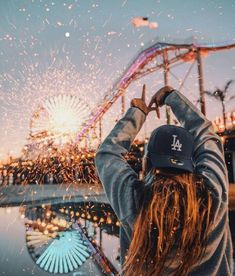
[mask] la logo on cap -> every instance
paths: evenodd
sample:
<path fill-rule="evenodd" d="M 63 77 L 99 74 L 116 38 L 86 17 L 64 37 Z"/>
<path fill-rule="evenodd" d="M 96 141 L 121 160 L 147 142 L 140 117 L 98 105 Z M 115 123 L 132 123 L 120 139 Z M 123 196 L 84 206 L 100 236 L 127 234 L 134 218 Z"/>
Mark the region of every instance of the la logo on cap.
<path fill-rule="evenodd" d="M 173 143 L 171 145 L 171 149 L 175 151 L 181 151 L 182 145 L 179 140 L 178 138 L 177 140 L 177 135 L 172 135 L 173 139 Z"/>

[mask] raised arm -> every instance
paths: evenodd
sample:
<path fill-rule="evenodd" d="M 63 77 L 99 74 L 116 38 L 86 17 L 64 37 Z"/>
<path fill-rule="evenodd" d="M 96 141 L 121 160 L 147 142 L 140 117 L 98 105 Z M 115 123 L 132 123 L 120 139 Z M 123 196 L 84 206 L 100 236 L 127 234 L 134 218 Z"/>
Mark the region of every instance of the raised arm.
<path fill-rule="evenodd" d="M 173 112 L 183 127 L 187 129 L 194 137 L 195 141 L 195 145 L 193 158 L 195 165 L 195 172 L 204 176 L 206 184 L 214 196 L 218 200 L 218 204 L 222 202 L 227 204 L 228 200 L 228 185 L 227 170 L 224 158 L 223 146 L 218 135 L 216 135 L 213 129 L 212 124 L 187 98 L 177 91 L 173 91 L 164 98 L 164 103 L 170 106 Z"/>
<path fill-rule="evenodd" d="M 139 109 L 135 107 L 130 107 L 124 117 L 118 122 L 114 128 L 101 145 L 95 157 L 95 163 L 98 174 L 111 205 L 119 219 L 123 220 L 134 212 L 135 204 L 134 199 L 135 185 L 138 180 L 138 176 L 123 157 L 128 152 L 133 141 L 145 121 L 146 115 Z"/>
<path fill-rule="evenodd" d="M 97 171 L 111 205 L 119 219 L 123 221 L 128 217 L 127 223 L 131 226 L 135 215 L 139 206 L 140 198 L 144 188 L 144 184 L 138 180 L 138 176 L 123 157 L 128 152 L 133 141 L 143 124 L 146 118 L 146 115 L 152 110 L 156 110 L 156 108 L 151 108 L 146 105 L 145 100 L 145 86 L 144 84 L 141 98 L 136 98 L 131 101 L 131 107 L 120 121 L 116 125 L 100 147 L 95 158 L 95 163 Z"/>

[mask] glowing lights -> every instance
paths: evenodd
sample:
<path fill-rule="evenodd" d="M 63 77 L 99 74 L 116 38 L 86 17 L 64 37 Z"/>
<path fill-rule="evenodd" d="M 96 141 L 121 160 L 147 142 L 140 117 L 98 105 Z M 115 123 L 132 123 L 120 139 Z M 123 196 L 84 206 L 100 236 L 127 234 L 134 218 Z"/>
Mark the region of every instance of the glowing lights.
<path fill-rule="evenodd" d="M 227 130 L 234 129 L 235 127 L 235 111 L 224 114 L 226 115 L 225 116 L 226 122 L 226 128 Z M 215 131 L 220 132 L 226 131 L 225 130 L 225 126 L 222 117 L 216 117 L 216 118 L 212 123 L 215 130 Z"/>
<path fill-rule="evenodd" d="M 72 140 L 73 142 L 76 138 L 76 134 L 79 130 L 84 122 L 88 117 L 90 110 L 88 105 L 81 99 L 75 96 L 63 94 L 47 99 L 37 110 L 32 117 L 31 122 L 31 137 L 32 139 L 40 141 L 52 139 L 58 144 L 66 143 Z"/>
<path fill-rule="evenodd" d="M 103 217 L 101 217 L 99 222 L 102 223 L 105 221 Z"/>
<path fill-rule="evenodd" d="M 46 213 L 46 217 L 48 217 L 48 219 L 51 215 L 51 211 L 47 211 Z"/>
<path fill-rule="evenodd" d="M 101 90 L 93 80 L 93 76 L 97 76 L 96 65 L 89 75 L 79 72 L 78 68 L 67 58 L 64 60 L 58 57 L 57 51 L 53 51 L 46 63 L 46 68 L 43 62 L 22 64 L 23 67 L 17 76 L 14 72 L 10 73 L 0 74 L 0 97 L 2 101 L 2 107 L 4 111 L 2 115 L 2 128 L 4 131 L 1 136 L 2 149 L 0 159 L 5 160 L 10 152 L 11 156 L 21 155 L 23 148 L 25 153 L 30 149 L 30 155 L 29 159 L 34 158 L 41 153 L 37 143 L 40 143 L 40 147 L 48 147 L 48 142 L 52 141 L 58 145 L 63 145 L 67 143 L 76 141 L 77 134 L 85 122 L 100 99 L 100 95 L 93 96 L 95 92 Z M 98 141 L 94 139 L 88 144 L 96 148 Z M 14 147 L 14 152 L 11 151 Z"/>
<path fill-rule="evenodd" d="M 91 219 L 91 216 L 88 212 L 87 217 L 88 220 Z"/>
<path fill-rule="evenodd" d="M 102 247 L 102 233 L 106 231 L 117 237 L 120 224 L 109 205 L 93 202 L 83 202 L 79 203 L 57 205 L 42 205 L 39 207 L 27 207 L 20 211 L 26 215 L 25 227 L 26 225 L 26 245 L 29 253 L 36 264 L 46 271 L 53 273 L 67 273 L 76 269 L 89 258 L 91 253 Z M 75 219 L 71 217 L 75 215 L 83 217 L 83 219 L 79 218 Z M 99 251 L 99 256 L 104 256 L 104 252 Z M 31 216 L 34 220 L 29 220 Z M 71 266 L 73 260 L 74 267 Z M 48 217 L 48 213 L 52 214 Z M 75 259 L 77 257 L 77 264 Z"/>
<path fill-rule="evenodd" d="M 108 216 L 106 221 L 108 225 L 109 224 L 112 224 L 112 220 L 110 216 Z"/>

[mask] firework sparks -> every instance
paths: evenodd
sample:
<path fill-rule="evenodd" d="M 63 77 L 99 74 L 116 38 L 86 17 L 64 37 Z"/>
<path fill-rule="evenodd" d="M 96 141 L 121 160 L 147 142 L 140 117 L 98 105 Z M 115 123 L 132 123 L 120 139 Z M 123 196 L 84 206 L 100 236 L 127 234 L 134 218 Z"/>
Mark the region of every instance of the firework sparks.
<path fill-rule="evenodd" d="M 90 112 L 90 109 L 86 102 L 76 96 L 66 95 L 60 95 L 47 99 L 45 102 L 34 114 L 31 121 L 31 137 L 35 138 L 38 137 L 42 138 L 44 132 L 44 139 L 56 139 L 63 137 L 63 140 L 59 141 L 65 144 L 68 140 L 75 139 L 76 135 L 83 123 L 88 117 Z"/>
<path fill-rule="evenodd" d="M 62 64 L 53 59 L 53 62 L 48 66 L 46 70 L 40 69 L 37 64 L 26 66 L 17 74 L 10 74 L 6 73 L 0 76 L 0 93 L 1 105 L 0 110 L 3 115 L 0 119 L 1 125 L 5 131 L 1 138 L 3 144 L 7 144 L 12 143 L 12 148 L 20 148 L 22 149 L 30 132 L 34 135 L 44 130 L 51 133 L 55 136 L 61 137 L 64 131 L 68 137 L 75 133 L 81 126 L 84 121 L 97 103 L 100 97 L 94 97 L 92 101 L 88 98 L 90 92 L 98 90 L 94 82 L 85 81 L 86 76 L 82 76 L 73 65 L 69 62 Z M 17 142 L 21 147 L 15 144 Z M 3 154 L 3 147 L 1 153 Z"/>

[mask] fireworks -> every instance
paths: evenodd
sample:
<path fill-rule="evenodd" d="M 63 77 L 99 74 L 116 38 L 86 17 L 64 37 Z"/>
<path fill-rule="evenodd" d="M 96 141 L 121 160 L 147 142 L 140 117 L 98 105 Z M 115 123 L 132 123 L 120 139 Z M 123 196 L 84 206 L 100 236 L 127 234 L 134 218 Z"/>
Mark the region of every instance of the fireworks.
<path fill-rule="evenodd" d="M 5 144 L 11 144 L 15 149 L 15 142 L 20 144 L 23 154 L 21 153 L 21 157 L 24 161 L 12 167 L 9 171 L 10 175 L 14 174 L 14 183 L 22 184 L 39 183 L 66 183 L 79 182 L 98 183 L 94 173 L 94 164 L 89 162 L 90 157 L 87 148 L 91 145 L 91 141 L 87 140 L 87 147 L 83 144 L 78 145 L 76 140 L 77 134 L 99 100 L 99 97 L 93 96 L 96 91 L 100 91 L 92 81 L 88 81 L 93 75 L 86 76 L 79 73 L 77 68 L 67 59 L 66 63 L 56 58 L 56 53 L 51 53 L 51 63 L 44 68 L 37 64 L 24 65 L 24 69 L 16 76 L 16 73 L 0 75 L 0 97 L 3 103 L 0 108 L 4 116 L 0 118 L 2 125 L 5 130 L 1 138 L 5 140 Z M 90 134 L 92 142 L 98 142 L 94 128 Z M 1 153 L 5 150 L 2 146 Z M 94 74 L 98 73 L 94 69 Z"/>
<path fill-rule="evenodd" d="M 89 115 L 90 111 L 88 104 L 81 99 L 77 97 L 72 95 L 68 95 L 64 94 L 53 97 L 46 100 L 41 107 L 39 107 L 32 117 L 31 122 L 31 138 L 38 140 L 53 140 L 58 143 L 65 143 L 69 141 L 74 141 L 76 138 L 76 134 L 79 130 L 85 120 L 86 121 Z"/>
<path fill-rule="evenodd" d="M 30 136 L 34 138 L 39 137 L 44 131 L 43 140 L 46 137 L 57 139 L 57 142 L 64 142 L 75 139 L 76 133 L 92 111 L 100 97 L 93 97 L 91 102 L 91 97 L 95 91 L 100 91 L 100 87 L 96 87 L 95 83 L 87 80 L 93 75 L 86 76 L 80 74 L 75 66 L 68 61 L 63 63 L 52 56 L 50 65 L 44 68 L 36 64 L 24 65 L 24 69 L 18 73 L 6 74 L 0 75 L 0 96 L 1 102 L 0 111 L 2 115 L 0 119 L 1 126 L 4 131 L 1 136 L 1 144 L 6 146 L 0 147 L 2 155 L 7 154 L 7 149 L 11 144 L 11 148 L 18 150 L 9 154 L 18 155 L 26 143 L 26 139 Z M 98 73 L 94 70 L 94 74 Z"/>
<path fill-rule="evenodd" d="M 130 1 L 124 0 L 114 5 L 102 5 L 96 2 L 62 1 L 30 1 L 26 4 L 19 1 L 12 0 L 1 5 L 2 19 L 0 39 L 1 45 L 0 54 L 1 58 L 0 83 L 0 123 L 2 131 L 0 139 L 0 161 L 9 161 L 15 157 L 22 157 L 22 149 L 34 148 L 35 144 L 40 144 L 39 150 L 43 150 L 47 156 L 56 151 L 53 146 L 64 145 L 69 142 L 76 144 L 76 138 L 83 139 L 87 134 L 90 139 L 86 144 L 97 143 L 97 135 L 93 120 L 94 116 L 98 116 L 97 107 L 114 99 L 115 93 L 115 80 L 120 79 L 128 64 L 140 47 L 147 47 L 149 42 L 155 43 L 155 31 L 151 32 L 148 28 L 156 29 L 158 25 L 155 19 L 161 23 L 161 28 L 158 32 L 163 41 L 172 41 L 175 34 L 182 38 L 190 32 L 198 38 L 206 42 L 206 35 L 194 23 L 172 24 L 172 20 L 178 23 L 177 10 L 163 8 L 159 0 L 154 4 L 144 18 L 142 8 L 131 11 Z M 102 139 L 106 136 L 115 122 L 120 118 L 124 110 L 120 109 L 117 101 L 103 117 L 102 130 Z M 129 105 L 129 101 L 139 90 L 142 81 L 147 81 L 149 89 L 149 97 L 155 88 L 163 83 L 161 77 L 141 79 L 134 84 L 132 79 L 128 77 L 132 86 L 130 91 L 126 93 L 126 109 Z M 148 129 L 155 127 L 156 121 L 148 119 Z M 194 60 L 195 55 L 187 56 L 184 61 Z M 169 33 L 164 28 L 170 23 L 172 27 Z M 177 89 L 178 85 L 171 77 L 170 81 Z M 63 153 L 65 159 L 69 151 L 64 149 Z M 224 70 L 224 76 L 228 79 L 228 71 Z M 221 70 L 219 79 L 223 79 L 223 70 Z M 188 90 L 192 91 L 194 87 L 192 82 Z M 44 162 L 35 162 L 44 168 Z M 216 66 L 212 64 L 213 68 L 220 68 L 220 64 Z M 84 126 L 88 117 L 87 128 L 86 130 Z M 214 7 L 221 12 L 221 6 Z M 229 35 L 229 25 L 225 32 Z M 85 131 L 92 128 L 89 134 Z M 57 158 L 61 153 L 55 153 Z M 115 17 L 112 10 L 116 10 Z M 235 69 L 232 63 L 231 68 Z"/>

